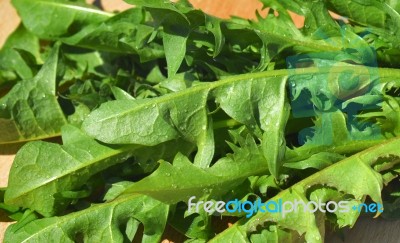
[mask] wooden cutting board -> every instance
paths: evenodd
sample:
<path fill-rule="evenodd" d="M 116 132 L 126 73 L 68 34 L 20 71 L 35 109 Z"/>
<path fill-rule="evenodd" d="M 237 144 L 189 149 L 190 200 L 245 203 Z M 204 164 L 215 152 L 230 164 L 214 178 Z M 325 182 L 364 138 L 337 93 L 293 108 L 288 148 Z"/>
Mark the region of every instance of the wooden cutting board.
<path fill-rule="evenodd" d="M 360 242 L 377 243 L 400 243 L 400 230 L 400 221 L 385 221 L 381 219 L 360 218 L 354 228 L 350 230 L 345 230 L 343 234 L 344 242 L 335 235 L 331 235 L 327 237 L 326 242 L 336 243 L 337 242 L 356 243 Z M 260 10 L 263 16 L 267 11 L 261 11 L 262 5 L 258 0 L 190 0 L 195 8 L 199 8 L 208 13 L 223 18 L 228 18 L 231 16 L 238 16 L 248 18 L 255 18 L 255 10 Z M 0 0 L 0 47 L 3 45 L 6 38 L 18 25 L 20 21 L 15 10 L 11 7 L 10 0 Z M 0 145 L 0 187 L 7 187 L 7 180 L 10 167 L 15 153 L 19 149 L 19 144 L 5 147 Z M 110 11 L 126 9 L 129 5 L 120 0 L 103 0 L 103 6 Z M 0 242 L 2 242 L 5 229 L 11 223 L 6 221 L 5 215 L 0 215 Z M 302 26 L 304 20 L 299 16 L 292 15 L 295 20 L 297 26 Z M 178 243 L 180 240 L 176 240 Z"/>

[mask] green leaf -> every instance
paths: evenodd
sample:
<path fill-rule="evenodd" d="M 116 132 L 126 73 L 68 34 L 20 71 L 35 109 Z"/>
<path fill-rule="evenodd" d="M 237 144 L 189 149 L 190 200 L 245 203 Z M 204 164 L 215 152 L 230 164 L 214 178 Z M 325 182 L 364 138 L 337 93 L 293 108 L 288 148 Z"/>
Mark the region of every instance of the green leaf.
<path fill-rule="evenodd" d="M 387 214 L 397 214 L 399 192 L 392 182 L 400 173 L 399 104 L 400 70 L 385 67 L 399 67 L 400 49 L 399 41 L 400 25 L 399 4 L 394 0 L 330 0 L 326 1 L 282 0 L 261 0 L 269 12 L 255 21 L 238 18 L 222 20 L 193 9 L 188 0 L 176 2 L 160 0 L 129 0 L 135 7 L 119 13 L 107 13 L 87 5 L 85 0 L 12 0 L 24 23 L 7 42 L 0 54 L 0 138 L 0 144 L 52 137 L 60 134 L 60 127 L 68 122 L 84 130 L 66 125 L 62 130 L 63 145 L 44 142 L 30 142 L 20 149 L 12 167 L 4 204 L 0 199 L 0 208 L 10 211 L 10 217 L 19 221 L 8 229 L 6 242 L 43 241 L 90 242 L 109 241 L 130 242 L 142 239 L 149 242 L 159 242 L 167 220 L 169 205 L 174 203 L 168 223 L 189 238 L 186 242 L 205 242 L 216 235 L 215 242 L 321 242 L 324 238 L 326 220 L 336 228 L 353 226 L 360 214 L 358 210 L 313 213 L 300 210 L 286 215 L 260 212 L 242 219 L 222 233 L 215 227 L 216 217 L 201 209 L 198 213 L 189 210 L 185 202 L 194 195 L 199 200 L 292 200 L 321 202 L 346 200 L 352 207 L 370 200 L 381 203 L 381 192 Z M 223 222 L 234 223 L 247 212 L 222 213 Z M 298 29 L 287 10 L 304 16 L 304 27 Z M 331 12 L 347 15 L 339 19 L 332 18 Z M 50 51 L 55 42 L 63 43 L 58 59 L 58 44 Z M 144 237 L 140 232 L 144 224 Z"/>
<path fill-rule="evenodd" d="M 208 213 L 203 210 L 198 213 L 188 213 L 186 207 L 182 207 L 178 204 L 173 215 L 170 219 L 169 222 L 177 231 L 182 233 L 186 236 L 191 239 L 184 242 L 191 242 L 191 240 L 194 242 L 206 242 L 207 238 L 208 240 L 213 233 L 212 230 L 212 218 Z"/>
<path fill-rule="evenodd" d="M 94 24 L 103 22 L 114 15 L 112 14 L 101 11 L 90 5 L 64 0 L 37 0 L 33 2 L 28 0 L 13 0 L 12 2 L 19 14 L 25 27 L 37 36 L 46 39 L 53 39 L 56 37 L 67 36 L 73 34 L 75 30 L 81 28 L 82 26 Z"/>
<path fill-rule="evenodd" d="M 284 158 L 286 147 L 285 137 L 284 132 L 288 118 L 289 118 L 290 108 L 289 104 L 285 96 L 279 98 L 275 98 L 276 102 L 268 104 L 263 103 L 268 106 L 261 108 L 266 111 L 263 115 L 260 120 L 262 121 L 261 127 L 264 131 L 262 143 L 264 155 L 268 163 L 268 167 L 271 174 L 276 178 L 278 178 L 280 172 L 279 170 L 282 165 L 282 161 Z M 286 83 L 283 83 L 279 90 L 275 90 L 275 94 L 281 92 L 285 89 Z"/>
<path fill-rule="evenodd" d="M 150 34 L 154 31 L 153 27 L 147 25 L 147 15 L 139 8 L 133 8 L 112 16 L 103 22 L 90 25 L 82 26 L 76 34 L 72 35 L 55 37 L 56 40 L 60 40 L 68 44 L 82 47 L 92 49 L 122 54 L 138 54 L 142 62 L 153 60 L 164 56 L 163 46 L 156 42 L 150 41 Z"/>
<path fill-rule="evenodd" d="M 281 229 L 275 225 L 272 225 L 266 229 L 261 230 L 261 232 L 252 234 L 250 237 L 250 241 L 253 243 L 260 243 L 264 242 L 273 243 L 285 242 L 298 243 L 304 242 L 304 237 L 300 237 L 296 232 Z"/>
<path fill-rule="evenodd" d="M 177 72 L 186 54 L 186 43 L 190 31 L 189 22 L 185 15 L 176 8 L 173 3 L 160 0 L 153 1 L 131 0 L 126 0 L 128 3 L 145 7 L 149 10 L 153 17 L 157 22 L 157 24 L 163 26 L 162 38 L 166 60 L 167 61 L 168 77 L 174 76 Z"/>
<path fill-rule="evenodd" d="M 197 145 L 199 151 L 195 160 L 195 164 L 203 168 L 208 167 L 214 153 L 213 144 L 212 117 L 208 115 L 208 101 L 214 99 L 222 110 L 235 120 L 248 126 L 255 133 L 261 137 L 261 129 L 267 131 L 272 141 L 270 147 L 285 145 L 281 137 L 282 133 L 275 126 L 283 127 L 287 116 L 287 104 L 285 100 L 285 76 L 271 77 L 260 74 L 256 76 L 240 76 L 211 83 L 204 83 L 182 91 L 156 98 L 131 101 L 114 101 L 105 103 L 101 107 L 90 114 L 83 124 L 83 128 L 90 136 L 107 143 L 114 143 L 152 145 L 180 137 Z M 282 114 L 278 121 L 272 122 L 271 114 Z M 275 159 L 268 162 L 271 166 L 276 163 Z M 280 157 L 272 155 L 272 159 Z M 143 124 L 138 128 L 136 124 Z M 273 173 L 277 172 L 274 167 Z"/>
<path fill-rule="evenodd" d="M 40 139 L 51 137 L 59 136 L 61 127 L 66 123 L 65 117 L 57 100 L 56 93 L 56 80 L 59 44 L 55 44 L 48 58 L 37 75 L 32 79 L 23 80 L 15 85 L 9 93 L 0 99 L 0 129 L 5 132 L 0 134 L 0 144 L 17 142 Z"/>
<path fill-rule="evenodd" d="M 60 217 L 53 217 L 34 220 L 26 224 L 18 223 L 14 224 L 8 228 L 5 234 L 4 242 L 46 242 L 50 241 L 65 242 L 74 242 L 78 241 L 93 242 L 122 242 L 125 240 L 132 240 L 131 226 L 129 228 L 130 220 L 134 219 L 143 224 L 144 228 L 142 242 L 156 242 L 160 241 L 165 227 L 168 215 L 168 206 L 153 199 L 146 196 L 135 195 L 133 196 L 119 198 L 111 202 L 93 205 L 86 209 Z"/>
<path fill-rule="evenodd" d="M 285 162 L 284 167 L 302 170 L 309 168 L 314 168 L 320 170 L 334 163 L 343 159 L 344 159 L 344 156 L 337 154 L 329 152 L 320 152 L 322 153 L 318 153 L 314 154 L 307 159 L 301 161 L 290 163 L 286 163 Z"/>
<path fill-rule="evenodd" d="M 78 190 L 94 175 L 118 163 L 122 162 L 132 155 L 133 146 L 115 148 L 115 149 L 102 145 L 83 134 L 76 128 L 72 126 L 65 126 L 63 129 L 63 137 L 64 145 L 42 142 L 41 141 L 29 143 L 19 150 L 16 156 L 10 172 L 8 188 L 5 194 L 5 202 L 8 204 L 16 205 L 34 210 L 45 216 L 51 216 L 61 212 L 66 208 L 71 201 L 61 196 L 61 192 Z M 29 179 L 29 183 L 25 182 Z"/>
<path fill-rule="evenodd" d="M 105 103 L 98 109 L 93 111 L 83 123 L 83 130 L 91 136 L 105 143 L 120 144 L 134 144 L 153 145 L 180 137 L 192 143 L 197 145 L 199 152 L 194 164 L 204 167 L 208 166 L 213 153 L 211 144 L 212 138 L 210 119 L 213 117 L 208 114 L 208 105 L 213 99 L 225 113 L 236 121 L 246 125 L 257 137 L 262 138 L 263 130 L 268 135 L 267 139 L 263 139 L 264 146 L 272 148 L 274 153 L 267 153 L 268 161 L 272 174 L 276 175 L 279 170 L 285 142 L 283 138 L 282 129 L 286 123 L 288 108 L 285 96 L 285 83 L 289 74 L 288 70 L 278 70 L 261 73 L 235 76 L 211 83 L 203 83 L 181 91 L 155 98 L 130 101 L 113 101 Z M 339 75 L 348 68 L 339 66 L 330 68 L 311 68 L 298 70 L 298 73 L 292 74 L 289 78 L 294 79 L 309 75 Z M 396 77 L 397 72 L 380 69 L 373 69 L 378 72 L 382 82 L 387 82 L 389 77 Z M 364 67 L 353 67 L 353 75 L 365 75 L 371 71 Z M 142 124 L 139 128 L 136 124 Z M 267 141 L 271 141 L 270 146 Z"/>
<path fill-rule="evenodd" d="M 349 18 L 361 24 L 375 27 L 384 28 L 388 29 L 392 31 L 396 31 L 400 27 L 399 22 L 399 13 L 395 10 L 391 8 L 383 1 L 370 0 L 366 1 L 353 0 L 349 1 L 339 0 L 329 0 L 328 5 L 332 10 L 341 15 Z M 399 35 L 395 32 L 396 36 Z"/>
<path fill-rule="evenodd" d="M 339 191 L 334 188 L 324 187 L 318 188 L 311 192 L 309 198 L 316 202 L 320 201 L 324 202 L 333 201 L 339 201 L 345 199 L 349 196 L 344 193 Z M 333 216 L 328 214 L 326 215 L 326 219 L 337 225 L 341 228 L 348 226 L 353 227 L 361 213 L 357 210 L 346 212 L 342 212 L 339 210 L 334 213 Z M 357 206 L 363 201 L 353 200 L 348 202 L 350 207 Z"/>
<path fill-rule="evenodd" d="M 383 176 L 371 168 L 378 160 L 383 158 L 393 166 L 399 163 L 400 153 L 396 152 L 396 148 L 400 145 L 400 139 L 396 138 L 361 152 L 332 165 L 298 182 L 269 200 L 277 201 L 281 200 L 284 202 L 298 200 L 307 203 L 315 197 L 323 199 L 322 194 L 315 194 L 308 199 L 308 195 L 314 191 L 313 187 L 317 186 L 317 191 L 321 187 L 328 188 L 332 188 L 337 191 L 345 193 L 352 196 L 351 199 L 342 197 L 338 199 L 362 202 L 367 195 L 375 202 L 382 203 L 381 195 L 381 191 L 383 187 Z M 318 227 L 317 216 L 313 213 L 300 210 L 298 212 L 290 213 L 284 216 L 280 213 L 263 212 L 259 212 L 248 219 L 243 219 L 233 227 L 229 228 L 215 237 L 211 242 L 224 242 L 240 232 L 248 237 L 255 232 L 257 227 L 270 223 L 275 224 L 280 228 L 296 231 L 301 235 L 305 234 L 305 240 L 308 242 L 323 242 L 323 238 Z M 342 226 L 344 222 L 350 223 L 355 221 L 353 220 L 342 221 Z M 329 196 L 324 199 L 330 198 Z"/>
<path fill-rule="evenodd" d="M 124 192 L 127 188 L 133 184 L 133 182 L 127 181 L 119 181 L 121 182 L 114 183 L 104 196 L 104 200 L 107 202 L 113 201 L 114 200 Z"/>
<path fill-rule="evenodd" d="M 61 50 L 62 54 L 62 57 L 60 65 L 60 71 L 63 75 L 63 79 L 60 83 L 60 90 L 62 90 L 62 86 L 69 82 L 79 79 L 85 78 L 85 75 L 92 74 L 98 75 L 102 75 L 106 72 L 108 61 L 106 57 L 104 57 L 104 53 L 99 52 L 76 47 L 72 47 L 67 45 L 63 45 Z"/>
<path fill-rule="evenodd" d="M 181 154 L 176 156 L 172 165 L 162 160 L 157 170 L 150 175 L 128 187 L 124 193 L 125 194 L 137 193 L 149 195 L 161 201 L 168 203 L 176 203 L 180 201 L 185 201 L 193 196 L 212 198 L 219 197 L 244 182 L 247 177 L 254 175 L 261 175 L 267 173 L 268 169 L 264 167 L 265 161 L 261 149 L 249 134 L 246 138 L 242 138 L 238 146 L 231 144 L 230 145 L 234 153 L 228 155 L 218 160 L 212 167 L 203 169 L 195 166 L 186 157 Z M 171 198 L 171 191 L 175 193 Z M 234 135 L 238 138 L 238 135 Z"/>
<path fill-rule="evenodd" d="M 14 0 L 13 3 L 19 13 L 26 28 L 37 36 L 41 38 L 52 40 L 57 40 L 67 44 L 101 51 L 114 52 L 122 54 L 139 54 L 141 61 L 147 61 L 162 57 L 164 56 L 163 48 L 160 44 L 153 42 L 146 45 L 142 44 L 148 40 L 153 30 L 152 27 L 143 25 L 147 18 L 140 8 L 129 9 L 118 14 L 113 14 L 101 11 L 92 6 L 81 2 L 79 3 L 66 0 L 39 0 L 32 4 L 27 4 L 25 0 Z M 45 20 L 41 20 L 45 15 Z"/>
<path fill-rule="evenodd" d="M 225 40 L 225 38 L 223 34 L 221 29 L 221 25 L 222 21 L 218 20 L 220 19 L 213 18 L 209 16 L 206 16 L 206 28 L 214 35 L 215 45 L 213 55 L 214 58 L 219 55 L 222 50 Z"/>
<path fill-rule="evenodd" d="M 31 33 L 27 31 L 23 25 L 20 25 L 8 38 L 3 46 L 0 51 L 0 70 L 4 72 L 5 70 L 10 71 L 16 72 L 16 73 L 20 79 L 28 79 L 33 77 L 36 73 L 35 67 L 30 66 L 29 63 L 25 62 L 22 56 L 16 49 L 24 50 L 32 54 L 35 58 L 40 59 L 39 48 L 39 41 L 37 37 Z M 0 75 L 0 88 L 8 80 L 4 80 Z"/>
<path fill-rule="evenodd" d="M 130 95 L 130 94 L 123 90 L 117 87 L 113 86 L 111 89 L 113 94 L 117 101 L 118 100 L 134 100 L 135 98 Z"/>
<path fill-rule="evenodd" d="M 136 6 L 140 6 L 148 8 L 155 9 L 167 10 L 171 12 L 174 12 L 174 14 L 178 14 L 182 16 L 181 17 L 185 18 L 185 17 L 178 9 L 175 4 L 175 3 L 169 1 L 157 0 L 146 1 L 144 0 L 123 0 L 128 3 Z M 164 17 L 166 16 L 157 16 L 155 17 L 160 18 Z"/>
<path fill-rule="evenodd" d="M 299 140 L 307 140 L 303 146 L 293 148 L 292 150 L 288 150 L 285 156 L 285 163 L 290 164 L 299 162 L 299 165 L 313 161 L 320 156 L 324 157 L 323 153 L 328 153 L 347 155 L 353 154 L 385 141 L 383 134 L 380 128 L 377 124 L 371 124 L 362 130 L 349 124 L 344 113 L 336 110 L 331 112 L 323 112 L 316 118 L 314 127 L 300 131 L 299 135 Z M 335 160 L 336 156 L 331 158 L 331 162 Z M 311 156 L 316 156 L 313 158 L 309 157 Z M 312 136 L 307 135 L 312 134 Z"/>
<path fill-rule="evenodd" d="M 398 98 L 393 97 L 385 95 L 383 99 L 381 111 L 376 111 L 366 112 L 357 116 L 357 117 L 362 118 L 373 121 L 374 118 L 380 126 L 382 130 L 382 134 L 386 137 L 394 137 L 400 133 L 400 126 L 399 128 L 400 120 L 399 114 L 400 110 L 400 106 Z"/>
<path fill-rule="evenodd" d="M 259 16 L 257 22 L 253 22 L 251 26 L 262 41 L 261 58 L 258 70 L 265 70 L 273 58 L 277 58 L 279 54 L 286 50 L 295 50 L 300 53 L 317 52 L 340 52 L 343 43 L 338 42 L 341 41 L 339 27 L 332 19 L 322 2 L 308 3 L 301 1 L 300 6 L 294 9 L 300 14 L 305 16 L 306 31 L 299 30 L 295 25 L 287 10 L 296 5 L 298 1 L 288 1 L 262 0 L 264 7 L 270 7 L 268 15 L 264 18 Z M 274 13 L 275 10 L 278 14 L 277 17 Z M 318 20 L 318 26 L 315 25 Z"/>
<path fill-rule="evenodd" d="M 168 77 L 170 77 L 174 76 L 177 72 L 185 56 L 186 50 L 186 43 L 188 35 L 188 31 L 184 31 L 182 34 L 166 29 L 164 33 L 163 38 L 164 51 L 165 53 L 168 66 Z"/>
<path fill-rule="evenodd" d="M 206 195 L 210 198 L 214 198 L 222 195 L 231 189 L 242 183 L 249 175 L 258 175 L 268 171 L 262 167 L 265 162 L 263 157 L 253 141 L 252 150 L 248 151 L 242 151 L 237 147 L 236 152 L 230 157 L 223 158 L 216 162 L 215 166 L 205 169 L 199 168 L 192 164 L 185 156 L 178 154 L 174 160 L 172 165 L 166 161 L 161 161 L 158 169 L 149 176 L 135 183 L 131 186 L 127 188 L 124 194 L 143 194 L 151 196 L 156 199 L 169 204 L 176 203 L 180 201 L 187 201 L 190 197 L 194 196 L 198 198 Z M 173 197 L 170 196 L 173 192 Z"/>

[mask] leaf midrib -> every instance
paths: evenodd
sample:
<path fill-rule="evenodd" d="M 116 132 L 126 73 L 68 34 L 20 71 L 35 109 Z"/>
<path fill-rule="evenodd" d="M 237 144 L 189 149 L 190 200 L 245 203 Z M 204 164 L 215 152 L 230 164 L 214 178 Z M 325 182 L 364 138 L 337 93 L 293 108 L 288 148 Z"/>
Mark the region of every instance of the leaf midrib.
<path fill-rule="evenodd" d="M 40 0 L 42 1 L 36 1 L 35 4 L 43 5 L 47 5 L 54 6 L 61 8 L 67 8 L 80 11 L 82 12 L 95 14 L 102 15 L 109 17 L 113 17 L 115 14 L 99 10 L 92 8 L 81 6 L 76 5 L 67 3 L 56 2 L 46 1 Z M 13 1 L 22 2 L 30 2 L 32 1 L 22 0 L 15 0 Z"/>
<path fill-rule="evenodd" d="M 148 107 L 149 104 L 157 105 L 167 101 L 175 99 L 183 96 L 197 93 L 208 89 L 210 91 L 227 84 L 248 79 L 248 80 L 262 78 L 281 78 L 290 75 L 290 72 L 297 72 L 293 75 L 311 74 L 315 73 L 316 74 L 327 73 L 329 70 L 329 73 L 341 73 L 344 69 L 350 66 L 345 66 L 343 67 L 331 67 L 317 68 L 313 67 L 309 68 L 305 68 L 293 69 L 293 71 L 289 69 L 285 69 L 261 72 L 257 73 L 252 73 L 237 75 L 213 82 L 209 82 L 205 83 L 174 93 L 169 94 L 155 98 L 149 99 L 145 102 L 139 104 L 131 109 L 126 110 L 123 112 L 108 116 L 103 119 L 98 119 L 97 122 L 103 122 L 116 117 L 123 116 L 128 114 L 142 109 Z M 370 68 L 373 69 L 377 69 L 381 78 L 390 77 L 395 77 L 400 78 L 400 69 L 382 68 Z M 364 66 L 352 66 L 352 69 L 357 71 L 361 74 L 368 74 L 367 72 L 359 72 L 363 71 L 370 70 Z"/>
<path fill-rule="evenodd" d="M 135 190 L 128 187 L 123 193 L 122 195 L 141 194 L 148 195 L 149 193 L 153 194 L 161 191 L 165 193 L 166 192 L 173 192 L 180 191 L 178 192 L 192 191 L 200 189 L 204 189 L 204 187 L 211 187 L 217 184 L 223 184 L 232 183 L 232 181 L 242 180 L 250 176 L 264 174 L 268 172 L 268 168 L 263 167 L 259 167 L 253 166 L 254 169 L 250 171 L 250 170 L 245 171 L 240 174 L 236 174 L 235 176 L 229 175 L 223 176 L 225 175 L 217 175 L 212 173 L 208 170 L 202 170 L 202 172 L 208 175 L 214 177 L 212 182 L 201 183 L 201 185 L 195 183 L 190 185 L 186 187 L 178 188 L 168 187 L 161 189 L 163 190 L 149 189 Z M 132 187 L 136 187 L 135 183 Z"/>

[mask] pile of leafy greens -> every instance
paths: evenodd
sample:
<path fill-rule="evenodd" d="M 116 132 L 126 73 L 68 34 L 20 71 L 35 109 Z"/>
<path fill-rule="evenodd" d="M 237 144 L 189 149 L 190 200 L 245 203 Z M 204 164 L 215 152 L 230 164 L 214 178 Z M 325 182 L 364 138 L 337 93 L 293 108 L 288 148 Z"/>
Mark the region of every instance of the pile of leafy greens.
<path fill-rule="evenodd" d="M 16 143 L 25 143 L 17 153 L 10 172 L 8 187 L 2 191 L 0 208 L 18 222 L 8 227 L 4 242 L 122 242 L 129 241 L 158 242 L 170 231 L 179 231 L 187 242 L 322 242 L 327 228 L 341 228 L 354 225 L 361 212 L 305 212 L 301 210 L 285 215 L 259 212 L 249 217 L 243 212 L 210 215 L 201 208 L 198 212 L 188 211 L 188 199 L 193 196 L 202 201 L 256 200 L 311 201 L 348 201 L 352 206 L 367 202 L 384 203 L 383 216 L 395 217 L 399 212 L 399 193 L 396 189 L 400 158 L 400 62 L 400 5 L 397 1 L 381 0 L 318 0 L 314 1 L 262 0 L 269 14 L 254 21 L 238 18 L 223 20 L 193 9 L 187 1 L 172 3 L 162 0 L 125 0 L 136 7 L 117 13 L 107 13 L 80 0 L 11 0 L 22 20 L 22 24 L 8 39 L 0 52 L 0 146 Z M 304 26 L 298 30 L 289 15 L 288 10 L 305 17 Z M 232 225 L 221 230 L 221 217 Z M 331 18 L 330 11 L 347 18 L 340 19 Z M 56 142 L 47 139 L 61 136 L 62 141 Z"/>

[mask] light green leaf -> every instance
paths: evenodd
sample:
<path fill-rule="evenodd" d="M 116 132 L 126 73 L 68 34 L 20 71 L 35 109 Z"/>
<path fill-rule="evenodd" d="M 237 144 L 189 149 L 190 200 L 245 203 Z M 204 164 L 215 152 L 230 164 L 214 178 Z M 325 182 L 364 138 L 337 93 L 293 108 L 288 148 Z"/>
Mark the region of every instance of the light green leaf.
<path fill-rule="evenodd" d="M 164 57 L 163 47 L 158 43 L 149 41 L 150 37 L 149 36 L 150 32 L 149 27 L 153 32 L 154 28 L 146 25 L 147 28 L 143 27 L 146 22 L 146 16 L 142 9 L 138 8 L 132 8 L 111 17 L 103 22 L 90 25 L 82 26 L 76 34 L 67 36 L 58 36 L 54 38 L 70 45 L 74 45 L 86 48 L 121 54 L 138 54 L 142 62 L 153 60 L 159 58 Z"/>
<path fill-rule="evenodd" d="M 337 154 L 329 152 L 320 152 L 322 153 L 318 153 L 314 154 L 307 159 L 301 161 L 290 163 L 286 163 L 285 162 L 284 167 L 302 170 L 309 168 L 314 168 L 320 170 L 334 163 L 343 159 L 344 159 L 344 156 Z"/>
<path fill-rule="evenodd" d="M 5 196 L 5 202 L 9 204 L 16 205 L 34 210 L 45 216 L 51 216 L 60 212 L 69 204 L 70 200 L 62 197 L 60 194 L 65 191 L 69 191 L 78 190 L 88 181 L 90 177 L 118 163 L 122 162 L 131 156 L 134 147 L 121 147 L 113 149 L 100 144 L 81 133 L 78 129 L 71 126 L 65 126 L 63 130 L 65 144 L 61 145 L 43 142 L 35 142 L 29 143 L 19 150 L 17 154 L 10 172 L 8 186 Z M 25 182 L 29 179 L 29 183 Z"/>
<path fill-rule="evenodd" d="M 163 40 L 164 50 L 168 66 L 168 77 L 170 77 L 174 76 L 177 72 L 185 56 L 186 50 L 186 43 L 188 35 L 188 32 L 180 34 L 172 33 L 169 30 L 165 30 L 163 37 Z"/>
<path fill-rule="evenodd" d="M 366 1 L 354 0 L 329 0 L 328 5 L 330 9 L 337 13 L 341 15 L 349 18 L 363 25 L 368 25 L 372 27 L 386 28 L 392 31 L 398 30 L 400 26 L 399 20 L 400 14 L 390 7 L 383 1 L 370 0 Z M 395 33 L 398 37 L 398 33 L 394 32 Z"/>
<path fill-rule="evenodd" d="M 128 3 L 144 7 L 149 10 L 156 22 L 163 27 L 162 38 L 166 61 L 167 61 L 168 77 L 170 78 L 176 74 L 186 54 L 186 43 L 190 30 L 188 18 L 170 2 L 161 0 L 152 1 L 134 0 L 124 0 Z"/>
<path fill-rule="evenodd" d="M 250 241 L 253 243 L 261 243 L 265 242 L 272 243 L 278 243 L 282 242 L 299 243 L 304 242 L 304 238 L 299 236 L 296 232 L 281 229 L 275 225 L 272 225 L 266 229 L 262 229 L 260 233 L 255 233 L 250 236 Z"/>
<path fill-rule="evenodd" d="M 29 66 L 24 60 L 20 54 L 15 48 L 24 50 L 32 54 L 35 58 L 40 59 L 39 46 L 39 41 L 37 37 L 31 33 L 27 31 L 23 25 L 20 25 L 8 38 L 3 46 L 0 51 L 0 70 L 4 72 L 5 70 L 10 71 L 15 71 L 20 79 L 29 79 L 33 77 L 36 73 L 36 67 Z M 8 80 L 4 80 L 0 75 L 0 88 Z"/>
<path fill-rule="evenodd" d="M 94 24 L 103 22 L 114 15 L 112 14 L 101 11 L 90 5 L 68 1 L 69 0 L 37 0 L 33 1 L 27 0 L 13 0 L 12 2 L 22 20 L 25 27 L 34 34 L 41 38 L 47 39 L 74 34 L 73 31 L 82 26 Z"/>
<path fill-rule="evenodd" d="M 156 98 L 150 99 L 130 101 L 114 101 L 105 103 L 101 107 L 90 114 L 83 124 L 83 129 L 90 135 L 101 141 L 108 143 L 114 143 L 152 145 L 180 137 L 197 145 L 199 151 L 195 160 L 195 164 L 203 168 L 208 167 L 213 155 L 213 141 L 211 119 L 208 113 L 207 101 L 214 99 L 225 112 L 235 120 L 248 126 L 256 135 L 261 136 L 261 129 L 267 131 L 271 140 L 280 142 L 271 142 L 271 147 L 284 145 L 284 141 L 280 140 L 282 134 L 277 127 L 283 127 L 286 121 L 288 107 L 285 101 L 285 76 L 270 77 L 259 74 L 259 76 L 240 76 L 211 83 L 204 83 L 182 91 Z M 280 118 L 276 122 L 270 115 L 280 114 Z M 277 161 L 271 160 L 268 164 L 273 165 Z M 272 159 L 281 157 L 273 154 Z M 273 168 L 273 173 L 275 174 L 277 169 Z M 135 126 L 142 123 L 140 127 Z"/>
<path fill-rule="evenodd" d="M 111 90 L 113 94 L 117 101 L 118 100 L 134 100 L 135 98 L 133 97 L 128 93 L 122 89 L 114 86 L 110 88 L 112 89 Z"/>
<path fill-rule="evenodd" d="M 396 138 L 361 152 L 332 165 L 304 179 L 278 194 L 269 200 L 277 201 L 281 200 L 284 202 L 297 200 L 307 203 L 315 197 L 322 199 L 320 192 L 309 199 L 307 195 L 313 191 L 313 187 L 317 186 L 317 190 L 321 187 L 328 187 L 350 195 L 354 198 L 346 200 L 362 202 L 368 195 L 374 202 L 382 204 L 381 193 L 383 186 L 383 177 L 371 167 L 380 159 L 384 158 L 393 166 L 399 163 L 400 153 L 396 152 L 396 148 L 400 145 L 400 139 Z M 237 234 L 239 228 L 248 237 L 255 232 L 257 227 L 262 226 L 267 223 L 275 224 L 281 228 L 296 231 L 301 235 L 305 234 L 305 240 L 308 242 L 323 242 L 324 235 L 321 235 L 317 222 L 317 216 L 313 213 L 300 210 L 296 212 L 287 214 L 267 212 L 259 212 L 249 219 L 243 219 L 233 227 L 229 228 L 215 237 L 211 242 L 224 242 L 228 239 Z M 341 220 L 343 226 L 346 223 L 354 223 L 354 220 Z"/>
<path fill-rule="evenodd" d="M 78 241 L 93 242 L 122 242 L 128 239 L 132 240 L 132 233 L 124 231 L 125 227 L 128 231 L 129 222 L 133 219 L 137 220 L 143 224 L 144 228 L 142 242 L 156 242 L 160 241 L 165 227 L 168 215 L 168 206 L 153 199 L 146 196 L 135 195 L 133 196 L 119 198 L 111 202 L 100 204 L 96 204 L 86 209 L 60 217 L 53 217 L 34 220 L 25 224 L 14 224 L 7 229 L 4 242 L 8 243 L 19 242 L 74 242 Z M 133 235 L 138 234 L 133 231 Z"/>
<path fill-rule="evenodd" d="M 225 38 L 222 32 L 221 27 L 221 21 L 218 19 L 207 16 L 206 17 L 206 27 L 214 36 L 215 44 L 213 56 L 215 58 L 222 50 L 225 40 Z"/>
<path fill-rule="evenodd" d="M 240 184 L 250 175 L 259 175 L 268 171 L 262 168 L 264 160 L 261 154 L 254 151 L 251 155 L 242 151 L 234 154 L 230 157 L 220 159 L 214 166 L 206 169 L 199 168 L 193 165 L 185 156 L 178 154 L 172 165 L 165 161 L 161 161 L 158 169 L 149 176 L 135 183 L 131 186 L 127 188 L 124 194 L 143 194 L 151 196 L 156 199 L 169 204 L 181 201 L 187 201 L 190 197 L 195 196 L 199 198 L 207 194 L 207 197 L 214 198 L 222 195 L 231 189 Z M 173 197 L 170 196 L 173 192 Z"/>
<path fill-rule="evenodd" d="M 32 79 L 23 80 L 14 86 L 5 96 L 0 99 L 0 130 L 6 131 L 0 134 L 0 144 L 40 139 L 58 136 L 61 128 L 66 122 L 65 117 L 57 100 L 56 93 L 56 80 L 59 44 L 55 44 L 48 58 L 37 75 Z"/>

